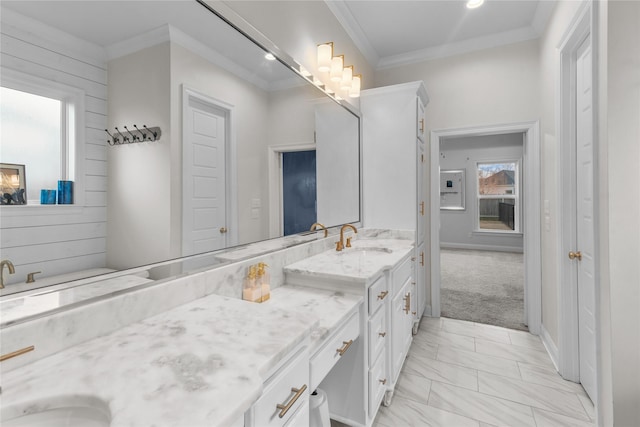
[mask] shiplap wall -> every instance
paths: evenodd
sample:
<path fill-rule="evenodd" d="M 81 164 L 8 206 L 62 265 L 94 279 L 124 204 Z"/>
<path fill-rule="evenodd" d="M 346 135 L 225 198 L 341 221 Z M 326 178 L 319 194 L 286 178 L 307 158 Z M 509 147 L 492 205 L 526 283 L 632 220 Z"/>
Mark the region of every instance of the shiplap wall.
<path fill-rule="evenodd" d="M 75 38 L 67 34 L 2 8 L 1 19 L 1 64 L 3 68 L 68 86 L 84 90 L 84 136 L 82 141 L 80 176 L 76 175 L 76 201 L 76 205 L 58 206 L 4 206 L 0 208 L 0 257 L 12 261 L 16 268 L 16 274 L 9 276 L 5 270 L 5 284 L 24 282 L 28 272 L 41 271 L 41 277 L 106 266 L 107 209 L 106 204 L 107 177 L 105 128 L 107 123 L 107 73 L 103 49 Z M 39 193 L 39 189 L 27 189 L 30 193 L 34 191 Z"/>

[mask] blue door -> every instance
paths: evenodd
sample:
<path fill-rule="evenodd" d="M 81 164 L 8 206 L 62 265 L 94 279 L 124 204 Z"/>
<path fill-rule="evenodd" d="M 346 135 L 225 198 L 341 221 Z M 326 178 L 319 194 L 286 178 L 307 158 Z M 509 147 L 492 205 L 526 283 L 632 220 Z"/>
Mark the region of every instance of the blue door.
<path fill-rule="evenodd" d="M 316 222 L 317 215 L 316 202 L 316 150 L 287 152 L 282 154 L 284 235 L 289 235 L 309 230 L 312 224 Z"/>

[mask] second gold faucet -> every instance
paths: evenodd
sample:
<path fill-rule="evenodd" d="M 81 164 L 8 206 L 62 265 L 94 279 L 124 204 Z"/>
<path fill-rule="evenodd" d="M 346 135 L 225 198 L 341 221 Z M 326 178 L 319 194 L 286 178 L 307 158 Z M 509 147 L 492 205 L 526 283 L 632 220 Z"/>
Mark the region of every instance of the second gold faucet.
<path fill-rule="evenodd" d="M 344 232 L 346 228 L 351 228 L 357 235 L 357 231 L 356 227 L 351 224 L 345 224 L 341 227 L 340 234 L 340 239 L 336 244 L 336 249 L 337 251 L 341 251 L 345 247 L 344 240 Z M 351 247 L 351 237 L 347 237 L 346 247 Z"/>

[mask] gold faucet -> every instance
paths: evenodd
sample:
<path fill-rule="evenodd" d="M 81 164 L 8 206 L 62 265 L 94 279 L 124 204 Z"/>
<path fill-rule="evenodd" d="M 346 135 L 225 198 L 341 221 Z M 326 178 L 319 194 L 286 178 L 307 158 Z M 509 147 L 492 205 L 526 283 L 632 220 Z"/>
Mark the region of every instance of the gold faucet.
<path fill-rule="evenodd" d="M 4 277 L 3 275 L 4 271 L 4 267 L 7 266 L 9 271 L 9 274 L 15 274 L 15 268 L 12 262 L 8 260 L 2 260 L 0 263 L 0 289 L 2 289 L 5 287 L 4 284 Z"/>
<path fill-rule="evenodd" d="M 341 251 L 345 246 L 344 245 L 344 232 L 345 228 L 351 228 L 357 235 L 357 231 L 356 227 L 350 224 L 345 224 L 341 227 L 340 234 L 340 239 L 336 244 L 336 249 L 337 251 Z M 347 240 L 346 247 L 351 247 L 351 238 L 350 236 Z"/>
<path fill-rule="evenodd" d="M 328 234 L 328 231 L 326 227 L 322 224 L 318 222 L 315 223 L 311 225 L 313 226 L 310 227 L 310 231 L 314 231 L 318 228 L 320 228 L 324 230 L 324 237 L 326 238 Z"/>

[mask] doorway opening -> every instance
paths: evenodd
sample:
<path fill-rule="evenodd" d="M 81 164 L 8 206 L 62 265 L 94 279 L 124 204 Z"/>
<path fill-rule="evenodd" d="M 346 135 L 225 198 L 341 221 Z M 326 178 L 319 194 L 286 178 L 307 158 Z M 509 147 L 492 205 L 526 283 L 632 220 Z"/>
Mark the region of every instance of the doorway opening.
<path fill-rule="evenodd" d="M 307 151 L 282 152 L 282 211 L 284 236 L 295 234 L 308 230 L 317 220 L 316 154 L 316 150 L 305 150 Z"/>
<path fill-rule="evenodd" d="M 467 231 L 465 235 L 488 237 L 496 233 L 509 233 L 508 240 L 521 240 L 521 250 L 514 249 L 518 244 L 495 244 L 492 252 L 503 253 L 509 251 L 522 254 L 523 286 L 523 310 L 522 323 L 528 326 L 529 331 L 536 335 L 540 333 L 541 314 L 540 215 L 528 215 L 525 220 L 522 212 L 537 212 L 540 208 L 540 151 L 538 122 L 522 123 L 436 131 L 431 133 L 431 173 L 430 177 L 431 209 L 431 316 L 438 317 L 442 315 L 441 298 L 442 294 L 441 243 L 444 250 L 483 250 L 489 247 L 474 247 L 472 243 L 466 246 L 448 247 L 445 240 L 440 238 L 443 232 L 443 219 L 440 207 L 461 207 L 457 210 L 446 210 L 442 212 L 452 213 L 454 218 L 468 214 L 473 222 L 473 230 Z M 507 139 L 506 135 L 518 135 L 521 154 L 502 155 L 492 159 L 462 159 L 472 173 L 465 173 L 465 192 L 469 193 L 465 199 L 470 201 L 470 207 L 466 204 L 455 205 L 442 187 L 441 172 L 447 172 L 447 164 L 442 164 L 441 151 L 442 145 L 467 138 Z M 479 174 L 485 164 L 501 165 L 515 164 L 512 176 L 518 183 L 509 188 L 502 184 L 508 182 L 511 175 L 507 168 L 501 167 L 487 177 Z M 479 228 L 488 220 L 505 225 L 506 230 L 489 230 Z M 505 194 L 480 194 L 478 189 L 484 183 L 493 183 L 491 192 L 500 191 Z M 502 220 L 499 212 L 501 204 L 514 206 L 503 206 Z M 496 205 L 497 212 L 488 212 Z M 513 219 L 509 218 L 513 209 Z M 494 201 L 482 202 L 483 199 Z"/>
<path fill-rule="evenodd" d="M 269 204 L 269 237 L 273 238 L 308 230 L 316 220 L 311 217 L 317 217 L 316 154 L 316 145 L 310 142 L 292 145 L 274 145 L 268 147 Z"/>
<path fill-rule="evenodd" d="M 489 135 L 440 138 L 439 164 L 441 172 L 440 179 L 441 316 L 521 330 L 527 330 L 524 307 L 524 266 L 522 225 L 524 220 L 522 185 L 523 132 Z"/>

